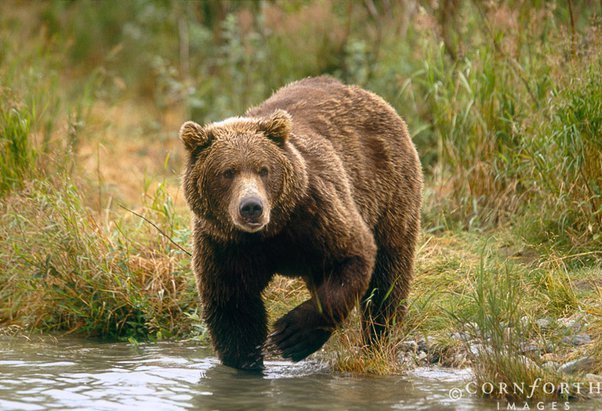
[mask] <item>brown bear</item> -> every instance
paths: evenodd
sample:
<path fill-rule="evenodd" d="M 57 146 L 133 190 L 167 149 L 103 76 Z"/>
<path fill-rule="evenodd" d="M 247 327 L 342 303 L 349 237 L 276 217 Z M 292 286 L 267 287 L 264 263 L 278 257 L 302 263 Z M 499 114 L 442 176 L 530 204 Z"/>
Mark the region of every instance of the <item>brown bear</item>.
<path fill-rule="evenodd" d="M 217 353 L 225 365 L 248 370 L 262 369 L 264 346 L 275 348 L 283 357 L 298 361 L 318 350 L 359 301 L 362 306 L 362 326 L 367 343 L 373 343 L 384 334 L 394 318 L 403 312 L 412 274 L 414 253 L 420 222 L 422 175 L 419 159 L 404 122 L 390 105 L 377 95 L 355 86 L 347 86 L 330 77 L 316 77 L 294 82 L 279 90 L 259 106 L 249 109 L 245 115 L 202 126 L 190 121 L 181 126 L 180 135 L 189 155 L 183 182 L 186 199 L 194 215 L 194 249 L 193 266 L 203 307 L 203 315 Z M 302 277 L 312 297 L 275 322 L 273 333 L 269 337 L 262 292 L 276 273 L 286 276 Z"/>

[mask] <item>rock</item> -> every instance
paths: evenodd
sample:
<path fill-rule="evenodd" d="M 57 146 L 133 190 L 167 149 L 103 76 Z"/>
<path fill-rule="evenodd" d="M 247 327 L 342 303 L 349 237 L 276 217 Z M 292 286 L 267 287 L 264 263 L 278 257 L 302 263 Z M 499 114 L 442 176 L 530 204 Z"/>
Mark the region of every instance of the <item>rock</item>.
<path fill-rule="evenodd" d="M 536 325 L 542 330 L 546 330 L 549 329 L 552 324 L 552 320 L 550 318 L 546 317 L 544 318 L 542 318 L 535 321 Z"/>
<path fill-rule="evenodd" d="M 466 334 L 462 332 L 454 332 L 451 336 L 453 339 L 461 341 L 465 341 L 467 338 Z"/>
<path fill-rule="evenodd" d="M 524 353 L 528 353 L 539 352 L 540 350 L 539 346 L 533 343 L 524 343 L 522 344 L 521 345 L 521 352 Z"/>
<path fill-rule="evenodd" d="M 581 357 L 581 358 L 568 362 L 562 365 L 558 369 L 558 371 L 567 374 L 572 374 L 584 372 L 594 365 L 594 360 L 590 357 Z"/>
<path fill-rule="evenodd" d="M 584 315 L 580 315 L 573 318 L 569 318 L 567 317 L 558 319 L 558 324 L 565 329 L 575 331 L 573 332 L 578 332 L 584 328 L 588 323 L 588 317 Z"/>
<path fill-rule="evenodd" d="M 420 361 L 426 360 L 427 356 L 426 352 L 422 351 L 418 354 L 417 359 Z"/>
<path fill-rule="evenodd" d="M 520 318 L 520 323 L 523 328 L 526 328 L 530 323 L 531 322 L 528 316 L 524 316 Z"/>
<path fill-rule="evenodd" d="M 436 352 L 431 352 L 429 356 L 429 362 L 432 364 L 436 364 L 440 362 L 441 358 L 441 357 L 440 353 Z"/>
<path fill-rule="evenodd" d="M 426 353 L 428 350 L 428 348 L 426 340 L 423 338 L 421 338 L 417 343 L 417 350 Z"/>
<path fill-rule="evenodd" d="M 569 345 L 577 346 L 584 345 L 590 343 L 591 343 L 592 339 L 591 338 L 588 334 L 579 334 L 575 335 L 569 336 L 562 338 L 562 342 Z"/>
<path fill-rule="evenodd" d="M 550 353 L 546 353 L 541 356 L 542 361 L 547 362 L 556 362 L 558 361 L 558 357 L 556 354 Z"/>
<path fill-rule="evenodd" d="M 416 352 L 417 350 L 418 345 L 416 341 L 412 340 L 407 340 L 409 341 L 403 341 L 401 345 L 404 351 L 409 351 Z"/>
<path fill-rule="evenodd" d="M 472 343 L 471 343 L 469 347 L 469 351 L 473 354 L 471 355 L 478 355 L 483 352 L 483 348 L 484 348 L 482 344 Z"/>
<path fill-rule="evenodd" d="M 405 353 L 401 352 L 398 358 L 399 363 L 404 366 L 411 367 L 415 366 L 416 365 L 413 356 L 414 358 L 413 354 Z"/>
<path fill-rule="evenodd" d="M 560 365 L 560 363 L 553 361 L 546 361 L 542 366 L 542 368 L 552 371 L 556 371 Z"/>

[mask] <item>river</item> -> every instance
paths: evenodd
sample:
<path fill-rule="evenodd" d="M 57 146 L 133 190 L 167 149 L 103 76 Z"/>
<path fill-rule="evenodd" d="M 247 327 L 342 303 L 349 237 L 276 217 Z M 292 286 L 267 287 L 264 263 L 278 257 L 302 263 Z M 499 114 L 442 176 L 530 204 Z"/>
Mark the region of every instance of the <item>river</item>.
<path fill-rule="evenodd" d="M 421 369 L 403 376 L 356 376 L 332 372 L 326 363 L 315 360 L 309 360 L 294 364 L 283 361 L 267 361 L 264 375 L 247 374 L 220 365 L 211 350 L 195 342 L 162 342 L 151 344 L 106 343 L 72 338 L 32 337 L 0 337 L 0 410 L 42 410 L 49 409 L 72 410 L 215 410 L 246 409 L 267 410 L 296 409 L 361 410 L 380 409 L 417 410 L 490 410 L 505 409 L 506 404 L 465 394 L 459 399 L 450 398 L 450 389 L 463 388 L 471 376 L 467 370 Z M 591 410 L 592 402 L 571 403 L 571 410 Z"/>

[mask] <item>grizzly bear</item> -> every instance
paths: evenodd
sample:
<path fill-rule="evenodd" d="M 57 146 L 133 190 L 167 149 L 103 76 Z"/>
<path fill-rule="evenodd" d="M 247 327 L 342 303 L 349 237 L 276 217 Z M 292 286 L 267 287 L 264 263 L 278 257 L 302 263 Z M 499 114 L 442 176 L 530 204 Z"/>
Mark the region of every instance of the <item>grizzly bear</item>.
<path fill-rule="evenodd" d="M 203 126 L 190 121 L 181 126 L 180 137 L 188 151 L 188 163 L 183 179 L 185 196 L 194 216 L 194 251 L 192 263 L 203 307 L 203 317 L 218 355 L 225 365 L 248 370 L 262 370 L 264 347 L 270 347 L 288 359 L 299 361 L 320 349 L 357 303 L 361 304 L 363 336 L 369 345 L 387 333 L 387 326 L 403 313 L 412 275 L 414 253 L 420 222 L 422 175 L 419 159 L 404 122 L 381 97 L 355 86 L 347 86 L 330 77 L 316 77 L 294 82 L 277 91 L 265 102 L 247 111 L 244 117 L 235 117 Z M 312 297 L 276 321 L 270 337 L 262 293 L 276 273 L 303 279 Z"/>

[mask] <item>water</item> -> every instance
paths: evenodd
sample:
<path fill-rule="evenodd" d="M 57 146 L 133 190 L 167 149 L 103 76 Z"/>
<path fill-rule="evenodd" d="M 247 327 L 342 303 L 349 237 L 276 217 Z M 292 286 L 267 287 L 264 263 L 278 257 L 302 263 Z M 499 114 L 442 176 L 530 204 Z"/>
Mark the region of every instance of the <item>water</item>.
<path fill-rule="evenodd" d="M 261 410 L 300 409 L 357 410 L 380 409 L 418 410 L 425 409 L 472 410 L 499 409 L 495 401 L 472 397 L 455 400 L 449 398 L 450 389 L 464 386 L 470 374 L 465 371 L 448 371 L 441 369 L 423 369 L 405 376 L 361 377 L 333 373 L 326 364 L 313 360 L 294 364 L 283 361 L 266 361 L 266 373 L 262 376 L 243 373 L 220 365 L 210 350 L 193 342 L 182 343 L 172 342 L 136 346 L 123 343 L 101 343 L 75 339 L 34 339 L 0 337 L 0 410 L 38 410 L 49 409 L 72 410 L 209 410 L 254 409 Z M 571 404 L 571 409 L 591 409 L 592 403 Z"/>

